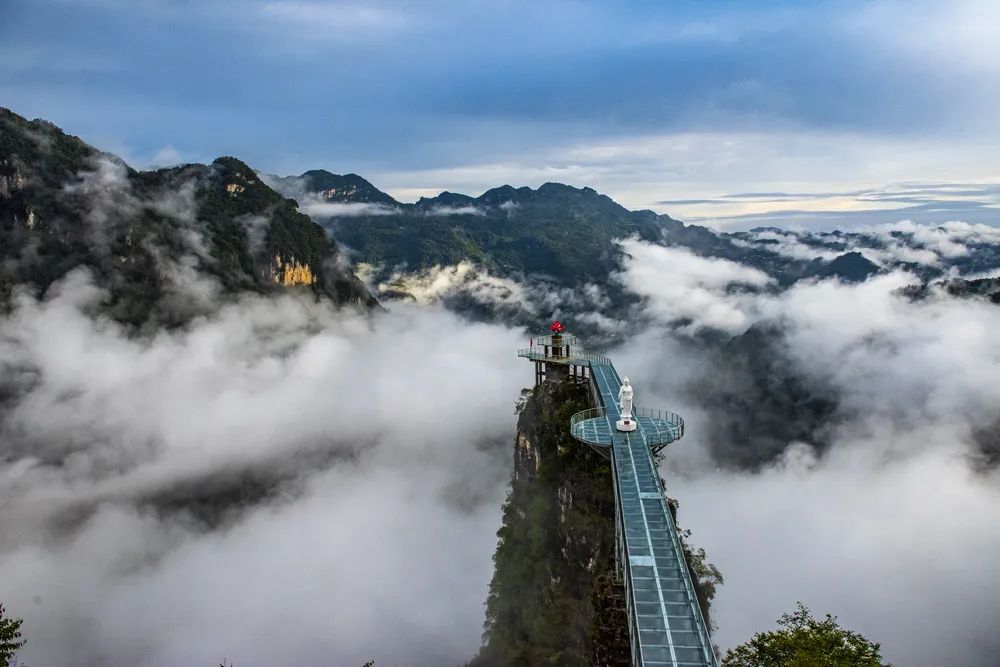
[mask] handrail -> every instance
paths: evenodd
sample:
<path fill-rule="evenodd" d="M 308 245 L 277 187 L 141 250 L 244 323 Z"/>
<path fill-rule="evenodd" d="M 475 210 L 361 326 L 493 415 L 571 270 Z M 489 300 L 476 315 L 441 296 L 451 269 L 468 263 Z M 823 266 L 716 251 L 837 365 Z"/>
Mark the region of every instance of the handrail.
<path fill-rule="evenodd" d="M 606 442 L 602 442 L 598 436 L 596 430 L 592 433 L 588 433 L 584 422 L 591 420 L 597 420 L 606 416 L 606 410 L 602 407 L 597 407 L 578 412 L 571 416 L 570 421 L 570 433 L 573 438 L 589 446 L 606 458 L 609 457 L 610 441 Z M 605 422 L 610 430 L 610 425 L 605 418 Z"/>
<path fill-rule="evenodd" d="M 643 422 L 643 428 L 650 447 L 657 447 L 668 444 L 683 437 L 684 433 L 684 419 L 677 414 L 669 411 L 638 407 L 633 407 L 633 417 L 640 419 L 649 419 L 649 422 Z M 664 430 L 659 427 L 660 422 L 668 424 L 671 428 Z M 653 434 L 649 432 L 650 428 L 654 430 Z"/>
<path fill-rule="evenodd" d="M 533 337 L 533 342 L 535 346 L 560 346 L 575 345 L 577 341 L 577 337 L 573 334 L 553 334 Z"/>
<path fill-rule="evenodd" d="M 607 416 L 607 411 L 603 408 L 589 408 L 586 410 L 582 410 L 569 418 L 569 425 L 572 426 L 588 419 L 594 419 L 598 417 L 602 417 Z"/>
<path fill-rule="evenodd" d="M 699 634 L 703 640 L 705 651 L 713 662 L 718 660 L 711 638 L 707 623 L 701 613 L 700 605 L 696 591 L 694 587 L 693 574 L 685 562 L 684 566 L 687 573 L 682 579 L 692 607 L 691 611 Z M 659 499 L 670 527 L 668 534 L 675 551 L 683 562 L 685 560 L 683 547 L 674 518 L 667 501 L 668 497 L 661 478 L 657 475 L 654 481 L 661 495 Z M 655 471 L 656 469 L 655 462 L 651 458 L 650 463 Z M 647 441 L 647 455 L 650 450 L 650 443 Z M 644 434 L 642 439 L 647 440 L 645 436 Z"/>
<path fill-rule="evenodd" d="M 592 408 L 578 412 L 571 416 L 570 422 L 571 428 L 582 421 L 606 416 L 606 410 L 602 407 L 595 408 Z"/>

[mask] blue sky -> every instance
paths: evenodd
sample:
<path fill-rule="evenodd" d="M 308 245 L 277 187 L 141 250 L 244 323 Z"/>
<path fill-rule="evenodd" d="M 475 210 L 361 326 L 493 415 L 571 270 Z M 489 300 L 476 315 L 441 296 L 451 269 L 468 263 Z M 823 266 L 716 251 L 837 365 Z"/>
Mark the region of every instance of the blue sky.
<path fill-rule="evenodd" d="M 739 224 L 742 216 L 834 214 L 900 217 L 896 190 L 941 192 L 941 184 L 972 184 L 982 197 L 961 196 L 957 212 L 985 223 L 992 219 L 1000 177 L 1000 5 L 996 3 L 854 2 L 391 2 L 71 0 L 5 0 L 0 3 L 0 103 L 30 117 L 44 117 L 139 166 L 209 160 L 220 154 L 235 154 L 262 171 L 285 174 L 316 168 L 357 172 L 404 200 L 447 189 L 475 194 L 501 183 L 535 186 L 549 180 L 594 187 L 629 205 L 720 224 Z M 778 198 L 725 196 L 743 193 L 784 193 Z M 935 199 L 943 213 L 950 217 L 950 195 Z"/>

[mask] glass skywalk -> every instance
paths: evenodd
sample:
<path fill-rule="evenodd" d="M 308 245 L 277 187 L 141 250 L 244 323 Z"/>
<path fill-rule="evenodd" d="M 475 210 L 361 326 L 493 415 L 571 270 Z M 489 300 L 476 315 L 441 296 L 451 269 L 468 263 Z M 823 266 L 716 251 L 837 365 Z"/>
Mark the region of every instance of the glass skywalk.
<path fill-rule="evenodd" d="M 616 498 L 617 565 L 625 585 L 633 664 L 644 667 L 717 667 L 718 663 L 697 599 L 677 532 L 653 457 L 655 452 L 683 435 L 684 421 L 672 413 L 636 409 L 637 430 L 629 433 L 619 431 L 613 426 L 620 416 L 617 398 L 622 381 L 609 358 L 585 353 L 559 338 L 555 347 L 550 336 L 534 340 L 532 346 L 518 351 L 519 355 L 540 363 L 568 364 L 588 368 L 589 381 L 600 406 L 577 414 L 571 419 L 571 434 L 611 458 Z"/>

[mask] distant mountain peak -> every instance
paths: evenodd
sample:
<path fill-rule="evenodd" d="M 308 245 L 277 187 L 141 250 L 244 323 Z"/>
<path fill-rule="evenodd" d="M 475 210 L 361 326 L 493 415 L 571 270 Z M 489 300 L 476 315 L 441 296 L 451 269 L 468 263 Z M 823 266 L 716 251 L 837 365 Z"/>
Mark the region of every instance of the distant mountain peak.
<path fill-rule="evenodd" d="M 330 202 L 383 204 L 389 206 L 398 206 L 399 202 L 386 193 L 380 190 L 364 178 L 354 173 L 339 175 L 322 169 L 306 171 L 299 176 L 306 191 L 317 194 L 325 200 Z"/>
<path fill-rule="evenodd" d="M 232 156 L 217 157 L 210 165 L 190 164 L 148 171 L 135 171 L 118 158 L 93 147 L 48 122 L 30 121 L 0 108 L 0 309 L 8 306 L 16 288 L 41 294 L 78 267 L 87 271 L 94 284 L 108 291 L 103 313 L 120 322 L 137 327 L 180 324 L 207 313 L 241 293 L 270 293 L 302 285 L 338 304 L 359 304 L 373 307 L 378 303 L 341 261 L 338 246 L 326 231 L 263 181 L 248 164 Z M 192 290 L 195 281 L 208 287 Z"/>
<path fill-rule="evenodd" d="M 851 282 L 861 282 L 880 271 L 879 267 L 859 252 L 853 251 L 842 254 L 830 261 L 814 274 L 820 277 L 836 277 Z"/>
<path fill-rule="evenodd" d="M 416 207 L 422 209 L 438 207 L 452 207 L 456 208 L 461 207 L 476 206 L 477 200 L 467 195 L 445 191 L 432 198 L 421 197 L 416 203 Z"/>

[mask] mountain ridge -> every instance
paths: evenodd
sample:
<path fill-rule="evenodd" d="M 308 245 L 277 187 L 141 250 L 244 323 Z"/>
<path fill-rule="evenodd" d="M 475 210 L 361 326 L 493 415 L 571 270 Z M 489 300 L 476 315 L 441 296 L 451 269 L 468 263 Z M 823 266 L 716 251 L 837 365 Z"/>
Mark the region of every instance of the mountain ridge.
<path fill-rule="evenodd" d="M 107 290 L 107 311 L 113 319 L 132 325 L 160 324 L 177 325 L 214 308 L 218 298 L 231 298 L 242 292 L 269 293 L 300 286 L 339 305 L 375 306 L 377 302 L 347 267 L 334 240 L 290 201 L 261 181 L 248 165 L 235 157 L 220 157 L 208 165 L 196 163 L 146 171 L 135 170 L 118 157 L 102 151 L 44 120 L 29 121 L 8 109 L 0 108 L 0 301 L 9 302 L 17 285 L 43 296 L 52 285 L 76 269 L 87 269 L 97 286 Z"/>

